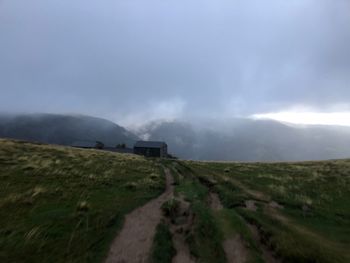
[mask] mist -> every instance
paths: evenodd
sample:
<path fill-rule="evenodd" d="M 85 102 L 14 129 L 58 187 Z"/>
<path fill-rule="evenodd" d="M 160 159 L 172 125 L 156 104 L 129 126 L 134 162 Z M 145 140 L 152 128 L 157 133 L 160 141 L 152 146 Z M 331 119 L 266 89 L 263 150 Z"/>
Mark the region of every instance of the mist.
<path fill-rule="evenodd" d="M 0 6 L 0 112 L 4 114 L 0 122 L 2 136 L 69 145 L 80 137 L 104 140 L 112 145 L 126 141 L 130 146 L 138 139 L 166 140 L 179 158 L 227 160 L 303 160 L 329 158 L 345 158 L 349 156 L 349 129 L 340 125 L 349 126 L 350 110 L 350 2 L 346 0 L 309 0 L 281 1 L 277 0 L 221 1 L 198 0 L 188 1 L 133 0 L 129 1 L 56 0 L 52 1 L 38 0 L 29 1 L 1 0 Z M 67 126 L 77 123 L 71 130 Z"/>
<path fill-rule="evenodd" d="M 0 112 L 32 113 L 39 112 L 84 114 L 106 118 L 130 127 L 138 126 L 157 119 L 170 120 L 179 119 L 248 117 L 255 114 L 284 111 L 297 107 L 306 107 L 317 112 L 349 111 L 350 85 L 350 2 L 345 0 L 247 1 L 139 1 L 115 1 L 67 0 L 53 1 L 35 0 L 31 1 L 3 0 L 0 4 Z"/>

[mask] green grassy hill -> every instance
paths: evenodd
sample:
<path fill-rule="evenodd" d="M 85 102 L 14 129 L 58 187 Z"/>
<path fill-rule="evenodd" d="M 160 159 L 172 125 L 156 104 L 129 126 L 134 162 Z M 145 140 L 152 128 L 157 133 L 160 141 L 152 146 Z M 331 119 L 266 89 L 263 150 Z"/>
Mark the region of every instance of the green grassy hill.
<path fill-rule="evenodd" d="M 282 262 L 350 262 L 350 160 L 341 160 L 317 162 L 282 163 L 224 163 L 159 160 L 147 159 L 133 155 L 124 155 L 94 150 L 83 150 L 67 147 L 32 144 L 20 141 L 0 140 L 0 262 L 103 262 L 112 240 L 121 228 L 124 216 L 135 208 L 158 196 L 164 191 L 165 181 L 162 166 L 168 167 L 174 177 L 175 199 L 184 199 L 189 205 L 190 229 L 184 232 L 190 253 L 201 262 L 228 262 L 224 242 L 238 236 L 245 250 L 245 262 L 276 262 L 268 260 L 267 252 Z M 175 253 L 169 241 L 170 232 L 165 220 L 157 229 L 153 254 L 157 256 L 157 262 L 168 262 Z M 166 208 L 175 211 L 177 202 L 170 202 Z M 222 206 L 213 205 L 213 196 L 217 196 Z M 182 218 L 176 218 L 174 211 L 174 222 L 180 222 Z"/>
<path fill-rule="evenodd" d="M 105 255 L 109 245 L 121 225 L 123 216 L 134 208 L 143 204 L 161 193 L 164 188 L 164 178 L 157 163 L 132 155 L 126 155 L 90 150 L 83 150 L 66 147 L 39 145 L 0 139 L 0 262 L 100 262 Z"/>
<path fill-rule="evenodd" d="M 170 164 L 178 174 L 188 174 L 180 179 L 178 189 L 184 192 L 192 202 L 194 208 L 199 205 L 199 198 L 204 205 L 207 197 L 203 196 L 203 186 L 205 186 L 204 195 L 208 196 L 209 192 L 218 194 L 223 205 L 223 210 L 211 212 L 211 216 L 219 227 L 217 236 L 223 240 L 228 233 L 239 234 L 245 245 L 249 249 L 248 262 L 265 262 L 262 251 L 264 247 L 283 262 L 350 262 L 350 160 L 337 160 L 332 161 L 291 163 L 227 163 L 179 162 Z M 259 237 L 255 237 L 252 228 L 257 229 Z M 211 239 L 212 234 L 205 236 L 201 239 Z M 202 262 L 213 262 L 204 258 Z M 202 251 L 199 247 L 197 251 Z"/>

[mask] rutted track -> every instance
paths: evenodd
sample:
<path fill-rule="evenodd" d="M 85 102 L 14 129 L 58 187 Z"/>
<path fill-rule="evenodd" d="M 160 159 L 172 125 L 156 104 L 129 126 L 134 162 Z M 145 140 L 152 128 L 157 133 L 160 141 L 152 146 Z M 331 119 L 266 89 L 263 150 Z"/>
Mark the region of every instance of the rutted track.
<path fill-rule="evenodd" d="M 190 204 L 182 199 L 181 195 L 178 199 L 180 203 L 180 207 L 178 212 L 185 220 L 179 225 L 173 224 L 172 225 L 170 221 L 170 227 L 172 234 L 173 243 L 175 248 L 177 252 L 173 259 L 172 258 L 172 263 L 194 263 L 195 261 L 194 257 L 190 253 L 188 245 L 185 239 L 185 235 L 186 231 L 189 231 L 192 226 L 193 216 L 190 211 Z"/>
<path fill-rule="evenodd" d="M 162 218 L 161 205 L 173 195 L 173 179 L 168 169 L 165 169 L 166 177 L 166 189 L 164 193 L 141 207 L 136 209 L 125 217 L 125 222 L 121 231 L 112 243 L 105 263 L 139 263 L 148 262 L 156 227 Z"/>
<path fill-rule="evenodd" d="M 227 261 L 229 263 L 242 263 L 246 262 L 247 256 L 247 250 L 240 235 L 237 234 L 232 237 L 226 239 L 223 243 L 223 247 L 226 255 Z M 217 194 L 212 192 L 211 191 L 210 196 L 209 205 L 212 210 L 217 211 L 218 211 L 224 208 Z"/>

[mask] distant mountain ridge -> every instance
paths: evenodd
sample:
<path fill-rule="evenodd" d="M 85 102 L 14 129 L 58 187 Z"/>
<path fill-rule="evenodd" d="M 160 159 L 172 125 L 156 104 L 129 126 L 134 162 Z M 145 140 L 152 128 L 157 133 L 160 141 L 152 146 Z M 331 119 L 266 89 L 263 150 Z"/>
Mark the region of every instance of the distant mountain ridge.
<path fill-rule="evenodd" d="M 167 142 L 170 150 L 173 154 L 181 158 L 199 160 L 235 161 L 291 161 L 316 160 L 350 158 L 350 127 L 330 126 L 296 126 L 289 126 L 276 121 L 264 120 L 240 119 L 231 119 L 226 121 L 209 120 L 189 122 L 174 121 L 168 122 L 160 122 L 150 123 L 144 126 L 137 134 L 141 137 L 146 137 L 151 140 L 163 140 Z"/>
<path fill-rule="evenodd" d="M 89 116 L 79 115 L 44 114 L 4 115 L 0 115 L 0 137 L 6 138 L 10 138 L 54 144 L 65 145 L 71 145 L 76 141 L 80 140 L 97 141 L 101 141 L 107 146 L 115 146 L 118 144 L 124 143 L 128 146 L 132 146 L 138 139 L 138 137 L 124 128 L 110 121 L 103 119 Z"/>
<path fill-rule="evenodd" d="M 169 153 L 182 159 L 228 161 L 294 161 L 350 158 L 350 127 L 328 126 L 310 126 L 286 125 L 277 121 L 245 119 L 213 120 L 194 120 L 190 122 L 176 121 L 164 121 L 150 122 L 133 133 L 122 127 L 110 121 L 104 119 L 81 115 L 38 114 L 0 115 L 0 137 L 63 145 L 71 145 L 76 141 L 86 140 L 91 141 L 101 141 L 107 146 L 112 147 L 124 143 L 129 147 L 133 146 L 135 142 L 141 138 L 150 140 L 165 141 L 168 145 Z"/>

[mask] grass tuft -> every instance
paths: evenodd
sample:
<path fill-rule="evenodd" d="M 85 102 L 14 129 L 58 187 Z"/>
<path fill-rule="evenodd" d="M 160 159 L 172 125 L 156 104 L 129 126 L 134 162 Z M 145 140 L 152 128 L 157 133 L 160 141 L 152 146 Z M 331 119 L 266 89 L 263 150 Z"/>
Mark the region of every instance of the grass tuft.
<path fill-rule="evenodd" d="M 151 258 L 150 262 L 155 263 L 171 263 L 173 257 L 176 253 L 176 251 L 173 245 L 172 241 L 172 237 L 171 233 L 169 229 L 169 225 L 162 221 L 162 222 L 158 224 L 153 242 Z"/>

